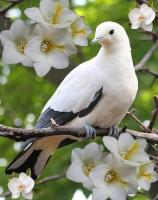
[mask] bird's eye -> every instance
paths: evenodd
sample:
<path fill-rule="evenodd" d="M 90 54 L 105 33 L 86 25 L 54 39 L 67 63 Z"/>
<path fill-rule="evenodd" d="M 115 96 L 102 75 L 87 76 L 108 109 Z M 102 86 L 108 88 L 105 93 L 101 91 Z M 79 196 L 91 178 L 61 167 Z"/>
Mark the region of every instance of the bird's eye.
<path fill-rule="evenodd" d="M 112 31 L 111 29 L 109 33 L 111 36 L 114 32 L 113 28 Z"/>

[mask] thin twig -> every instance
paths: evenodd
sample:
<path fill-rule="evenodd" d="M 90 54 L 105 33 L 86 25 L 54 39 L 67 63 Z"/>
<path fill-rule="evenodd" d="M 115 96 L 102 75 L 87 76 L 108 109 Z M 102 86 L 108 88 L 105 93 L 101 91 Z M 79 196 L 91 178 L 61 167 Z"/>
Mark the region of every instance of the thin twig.
<path fill-rule="evenodd" d="M 145 131 L 150 133 L 152 131 L 142 123 L 133 113 L 135 112 L 135 108 L 134 110 L 133 108 L 131 112 L 127 112 L 127 114 L 131 117 L 140 125 L 141 125 L 141 128 L 142 126 Z"/>
<path fill-rule="evenodd" d="M 152 114 L 152 117 L 148 127 L 151 131 L 152 130 L 154 126 L 154 124 L 158 115 L 158 96 L 154 96 L 155 103 L 156 107 Z"/>
<path fill-rule="evenodd" d="M 135 71 L 138 72 L 138 71 L 142 71 L 142 70 L 144 67 L 146 63 L 150 58 L 156 50 L 158 47 L 158 42 L 156 42 L 147 53 L 142 59 L 135 67 Z"/>

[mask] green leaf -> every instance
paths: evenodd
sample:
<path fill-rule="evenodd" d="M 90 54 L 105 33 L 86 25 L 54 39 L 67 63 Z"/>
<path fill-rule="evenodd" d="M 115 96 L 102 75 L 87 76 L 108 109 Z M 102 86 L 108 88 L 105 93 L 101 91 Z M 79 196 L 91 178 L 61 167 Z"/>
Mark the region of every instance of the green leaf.
<path fill-rule="evenodd" d="M 148 2 L 148 6 L 152 8 L 153 8 L 153 0 L 151 0 Z"/>
<path fill-rule="evenodd" d="M 26 175 L 30 176 L 31 178 L 31 169 L 30 168 L 26 171 Z"/>
<path fill-rule="evenodd" d="M 39 178 L 35 180 L 35 184 L 40 184 L 42 181 L 43 180 Z"/>

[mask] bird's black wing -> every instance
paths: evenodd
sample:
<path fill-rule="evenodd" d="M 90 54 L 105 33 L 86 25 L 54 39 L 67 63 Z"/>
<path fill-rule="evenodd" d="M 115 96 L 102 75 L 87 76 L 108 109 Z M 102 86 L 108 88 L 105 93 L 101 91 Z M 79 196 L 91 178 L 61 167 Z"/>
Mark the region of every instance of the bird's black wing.
<path fill-rule="evenodd" d="M 49 107 L 49 108 L 42 113 L 39 119 L 34 127 L 36 129 L 47 128 L 51 126 L 51 118 L 59 125 L 64 125 L 69 122 L 73 119 L 78 116 L 80 118 L 84 117 L 90 113 L 94 108 L 101 98 L 103 93 L 103 87 L 95 94 L 93 99 L 89 105 L 89 106 L 81 110 L 80 112 L 74 113 L 72 111 L 70 112 L 63 112 L 55 111 Z M 27 140 L 22 146 L 22 147 L 26 147 L 29 143 L 32 143 L 38 139 L 39 138 L 34 138 Z M 71 143 L 70 141 L 63 141 L 63 143 L 61 143 L 60 147 L 65 146 L 65 142 L 66 144 L 70 142 Z M 70 139 L 65 139 L 68 140 L 72 140 Z"/>

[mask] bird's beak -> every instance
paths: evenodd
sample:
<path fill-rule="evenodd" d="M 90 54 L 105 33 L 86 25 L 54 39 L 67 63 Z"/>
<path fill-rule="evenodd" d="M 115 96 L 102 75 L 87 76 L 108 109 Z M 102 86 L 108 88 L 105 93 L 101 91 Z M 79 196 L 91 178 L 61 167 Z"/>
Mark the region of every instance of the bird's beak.
<path fill-rule="evenodd" d="M 97 43 L 99 43 L 102 37 L 96 37 L 98 38 L 94 38 L 91 42 L 90 45 L 92 46 Z"/>

